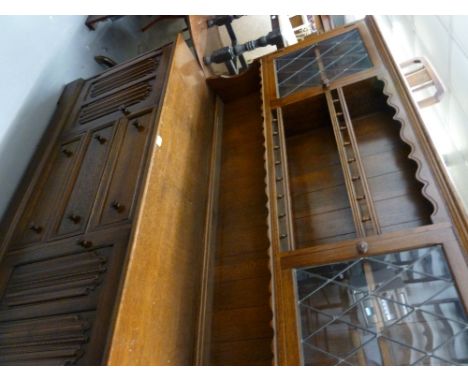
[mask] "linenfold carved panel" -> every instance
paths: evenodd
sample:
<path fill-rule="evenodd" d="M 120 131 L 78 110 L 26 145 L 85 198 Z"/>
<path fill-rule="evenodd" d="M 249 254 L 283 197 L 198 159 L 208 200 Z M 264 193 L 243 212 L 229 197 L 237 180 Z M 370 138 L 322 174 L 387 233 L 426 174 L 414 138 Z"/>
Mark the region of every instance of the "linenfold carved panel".
<path fill-rule="evenodd" d="M 76 363 L 84 353 L 84 349 L 88 341 L 93 315 L 86 312 L 86 314 L 78 314 L 43 317 L 36 319 L 25 320 L 0 323 L 0 364 L 5 365 L 71 365 Z"/>
<path fill-rule="evenodd" d="M 142 79 L 147 76 L 155 74 L 160 61 L 160 55 L 156 55 L 140 61 L 130 66 L 125 67 L 116 71 L 110 71 L 108 74 L 101 76 L 91 84 L 87 98 L 90 99 L 95 98 L 103 94 L 135 81 Z"/>

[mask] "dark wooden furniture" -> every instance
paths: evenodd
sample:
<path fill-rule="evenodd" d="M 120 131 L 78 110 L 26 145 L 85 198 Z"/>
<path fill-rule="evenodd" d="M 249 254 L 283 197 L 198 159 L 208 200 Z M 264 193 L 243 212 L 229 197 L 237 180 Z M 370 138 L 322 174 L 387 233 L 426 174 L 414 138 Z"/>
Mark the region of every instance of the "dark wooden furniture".
<path fill-rule="evenodd" d="M 467 364 L 468 322 L 467 218 L 422 123 L 416 107 L 372 17 L 310 38 L 255 61 L 243 74 L 229 78 L 205 78 L 198 62 L 180 35 L 175 44 L 113 68 L 102 75 L 70 84 L 65 90 L 57 112 L 2 226 L 0 281 L 0 360 L 1 364 L 216 365 L 266 365 Z"/>
<path fill-rule="evenodd" d="M 55 116 L 3 224 L 1 249 L 0 286 L 0 364 L 26 365 L 101 364 L 188 364 L 194 362 L 195 337 L 204 242 L 201 238 L 204 231 L 210 168 L 210 150 L 203 149 L 211 141 L 214 112 L 214 98 L 208 89 L 197 63 L 181 37 L 174 45 L 146 54 L 85 81 L 79 80 L 66 87 Z M 143 321 L 146 327 L 134 323 L 136 318 L 149 317 L 157 311 L 159 317 Z M 181 101 L 186 103 L 186 113 L 174 112 Z M 159 343 L 160 353 L 155 347 L 153 340 Z"/>
<path fill-rule="evenodd" d="M 414 104 L 372 18 L 333 30 L 262 58 L 264 128 L 266 147 L 270 250 L 272 265 L 272 294 L 274 310 L 276 360 L 277 364 L 354 365 L 465 364 L 467 355 L 465 331 L 468 326 L 465 309 L 468 305 L 466 252 L 466 218 L 424 128 Z"/>

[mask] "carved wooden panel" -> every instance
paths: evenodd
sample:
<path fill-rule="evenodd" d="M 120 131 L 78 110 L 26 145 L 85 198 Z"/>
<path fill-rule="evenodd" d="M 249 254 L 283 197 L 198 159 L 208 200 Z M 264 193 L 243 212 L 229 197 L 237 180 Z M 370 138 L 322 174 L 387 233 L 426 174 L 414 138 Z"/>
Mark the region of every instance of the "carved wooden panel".
<path fill-rule="evenodd" d="M 152 90 L 153 82 L 143 82 L 131 86 L 125 89 L 119 91 L 86 104 L 81 109 L 78 121 L 82 125 L 102 117 L 106 115 L 121 111 L 124 115 L 129 113 L 128 107 L 139 103 L 147 99 Z"/>
<path fill-rule="evenodd" d="M 148 76 L 154 75 L 158 67 L 161 58 L 159 54 L 152 54 L 152 55 L 128 66 L 118 67 L 108 71 L 104 74 L 100 76 L 95 80 L 91 82 L 87 99 L 93 99 L 121 87 L 142 79 Z"/>
<path fill-rule="evenodd" d="M 36 365 L 95 364 L 101 361 L 103 354 L 103 348 L 109 328 L 108 324 L 116 293 L 126 247 L 126 233 L 122 231 L 119 238 L 108 235 L 104 238 L 93 237 L 73 239 L 34 249 L 13 253 L 7 256 L 0 272 L 0 364 L 31 364 Z"/>

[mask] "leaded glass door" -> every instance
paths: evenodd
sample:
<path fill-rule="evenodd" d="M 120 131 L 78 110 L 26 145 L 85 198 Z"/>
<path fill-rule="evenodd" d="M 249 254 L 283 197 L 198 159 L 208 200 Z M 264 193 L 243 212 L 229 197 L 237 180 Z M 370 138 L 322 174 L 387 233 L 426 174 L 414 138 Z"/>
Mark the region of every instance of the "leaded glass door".
<path fill-rule="evenodd" d="M 274 84 L 269 97 L 284 100 L 305 96 L 304 95 L 335 83 L 343 84 L 353 82 L 364 76 L 369 76 L 372 71 L 376 69 L 380 62 L 370 41 L 367 30 L 363 24 L 351 25 L 327 34 L 327 38 L 316 36 L 283 50 L 268 57 L 271 67 L 271 74 Z"/>
<path fill-rule="evenodd" d="M 466 264 L 450 229 L 424 231 L 416 230 L 398 245 L 391 235 L 383 235 L 390 238 L 370 238 L 365 244 L 370 248 L 367 253 L 361 254 L 351 245 L 325 249 L 322 253 L 303 251 L 283 258 L 284 314 L 296 316 L 284 318 L 287 329 L 285 333 L 286 349 L 294 350 L 284 356 L 289 362 L 307 365 L 468 365 L 468 320 L 466 312 L 466 289 L 464 285 L 467 275 Z M 355 241 L 358 246 L 364 242 Z"/>

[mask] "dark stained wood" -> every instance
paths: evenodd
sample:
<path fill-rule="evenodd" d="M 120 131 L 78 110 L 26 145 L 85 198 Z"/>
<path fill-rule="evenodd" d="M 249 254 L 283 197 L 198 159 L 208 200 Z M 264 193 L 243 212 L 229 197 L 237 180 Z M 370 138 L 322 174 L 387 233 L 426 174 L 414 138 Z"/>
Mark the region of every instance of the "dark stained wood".
<path fill-rule="evenodd" d="M 409 222 L 423 225 L 431 223 L 430 216 L 433 210 L 433 206 L 422 194 L 422 185 L 416 179 L 417 164 L 408 158 L 410 148 L 399 137 L 400 124 L 393 119 L 393 113 L 391 108 L 386 107 L 383 111 L 372 112 L 368 117 L 362 116 L 353 121 L 355 132 L 372 195 L 383 232 L 393 231 L 397 229 L 399 224 L 403 224 L 402 228 L 406 228 Z M 370 175 L 366 172 L 370 168 Z M 377 163 L 384 160 L 381 165 Z M 381 94 L 380 98 L 386 98 Z"/>
<path fill-rule="evenodd" d="M 296 244 L 296 248 L 301 248 L 326 242 L 348 238 L 356 236 L 352 216 L 336 145 L 331 126 L 328 124 L 319 128 L 311 126 L 308 132 L 290 136 L 287 140 L 288 161 L 292 208 Z M 307 113 L 304 119 L 314 120 Z M 289 125 L 285 124 L 286 132 Z"/>
<path fill-rule="evenodd" d="M 217 249 L 215 260 L 215 270 L 211 356 L 211 365 L 268 365 L 272 363 L 273 356 L 271 346 L 273 333 L 270 324 L 272 314 L 269 305 L 270 294 L 269 290 L 270 276 L 268 268 L 268 242 L 266 221 L 267 213 L 264 177 L 262 124 L 260 106 L 261 99 L 258 91 L 226 103 L 224 109 L 222 152 Z"/>
<path fill-rule="evenodd" d="M 32 207 L 28 199 L 33 195 L 37 196 L 40 194 L 38 185 L 45 180 L 43 173 L 52 164 L 49 156 L 53 156 L 52 152 L 56 146 L 56 140 L 61 131 L 72 116 L 71 112 L 76 101 L 79 96 L 85 80 L 79 79 L 65 86 L 61 96 L 57 104 L 57 108 L 46 130 L 43 135 L 35 152 L 3 217 L 0 227 L 0 236 L 3 240 L 0 244 L 0 259 L 4 255 L 6 248 L 10 243 L 14 231 L 17 235 L 19 230 L 24 229 L 24 224 L 30 221 L 25 217 L 29 212 Z M 18 219 L 24 219 L 19 224 Z"/>
<path fill-rule="evenodd" d="M 271 345 L 271 336 L 266 336 L 268 338 L 239 340 L 235 341 L 218 342 L 213 345 L 213 356 L 212 363 L 216 365 L 247 366 L 266 366 L 271 365 L 272 355 L 271 350 L 267 351 L 264 349 L 270 349 Z M 247 322 L 244 327 L 248 326 Z"/>
<path fill-rule="evenodd" d="M 224 102 L 229 102 L 243 96 L 247 96 L 253 92 L 259 90 L 260 86 L 260 81 L 259 62 L 255 61 L 251 64 L 250 64 L 247 70 L 237 75 L 229 77 L 224 76 L 212 77 L 208 78 L 207 82 L 212 89 L 221 97 Z"/>

